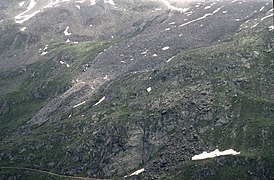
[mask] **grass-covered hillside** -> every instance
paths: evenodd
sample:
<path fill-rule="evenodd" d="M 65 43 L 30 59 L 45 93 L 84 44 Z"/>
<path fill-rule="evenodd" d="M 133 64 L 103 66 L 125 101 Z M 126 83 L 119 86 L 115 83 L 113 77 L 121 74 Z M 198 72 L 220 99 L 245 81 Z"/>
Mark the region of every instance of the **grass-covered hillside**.
<path fill-rule="evenodd" d="M 1 166 L 38 169 L 60 174 L 108 178 L 121 177 L 139 168 L 145 167 L 146 171 L 140 178 L 189 179 L 211 178 L 215 179 L 224 178 L 231 179 L 240 178 L 244 179 L 257 178 L 269 179 L 273 176 L 273 134 L 274 130 L 273 117 L 274 106 L 273 99 L 273 69 L 272 32 L 266 29 L 258 33 L 239 33 L 230 40 L 205 47 L 179 53 L 169 62 L 151 71 L 143 71 L 125 74 L 104 85 L 84 104 L 61 113 L 62 114 L 40 125 L 30 123 L 29 119 L 47 102 L 64 92 L 72 85 L 73 77 L 85 63 L 86 58 L 95 55 L 108 44 L 87 43 L 74 45 L 66 45 L 58 44 L 53 47 L 50 58 L 45 59 L 28 67 L 30 73 L 24 75 L 23 81 L 14 92 L 4 93 L 1 98 Z M 223 157 L 199 161 L 191 161 L 191 157 L 204 151 L 211 151 L 217 148 L 223 150 L 232 148 L 242 153 L 232 157 Z M 15 171 L 16 169 L 1 169 L 3 179 L 11 174 L 15 177 L 34 177 L 36 172 Z M 19 77 L 18 71 L 3 74 L 1 82 L 7 87 Z M 70 65 L 70 69 L 59 63 L 60 58 Z M 99 104 L 94 106 L 102 97 L 106 98 Z"/>

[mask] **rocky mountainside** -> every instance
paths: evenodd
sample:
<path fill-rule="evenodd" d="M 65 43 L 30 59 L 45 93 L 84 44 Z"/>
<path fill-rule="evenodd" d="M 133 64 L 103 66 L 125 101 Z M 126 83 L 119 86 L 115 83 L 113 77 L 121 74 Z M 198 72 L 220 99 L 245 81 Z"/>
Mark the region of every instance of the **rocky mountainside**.
<path fill-rule="evenodd" d="M 273 2 L 266 0 L 206 0 L 202 1 L 130 0 L 35 0 L 16 1 L 0 0 L 0 179 L 78 179 L 82 177 L 95 179 L 274 179 L 274 105 Z M 216 149 L 223 151 L 233 148 L 238 154 L 195 160 L 193 157 L 206 151 L 211 152 Z"/>

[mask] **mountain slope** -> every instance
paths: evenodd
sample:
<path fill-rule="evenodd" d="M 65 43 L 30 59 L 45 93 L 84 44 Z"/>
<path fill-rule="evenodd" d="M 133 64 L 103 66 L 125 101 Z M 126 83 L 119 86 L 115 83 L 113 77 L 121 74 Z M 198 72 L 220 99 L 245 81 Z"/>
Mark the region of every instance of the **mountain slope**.
<path fill-rule="evenodd" d="M 1 73 L 0 126 L 0 166 L 37 169 L 72 176 L 119 179 L 141 168 L 146 170 L 136 178 L 147 179 L 208 179 L 213 178 L 274 179 L 273 171 L 273 118 L 274 101 L 273 62 L 273 30 L 271 26 L 273 13 L 269 3 L 252 1 L 248 2 L 208 2 L 188 5 L 189 10 L 185 12 L 158 10 L 156 14 L 142 13 L 146 20 L 133 19 L 135 28 L 121 34 L 115 38 L 99 38 L 95 41 L 86 40 L 67 43 L 54 38 L 53 43 L 44 46 L 40 53 L 48 52 L 44 55 L 34 55 L 34 60 L 20 69 L 6 68 Z M 24 170 L 12 170 L 0 168 L 1 179 L 9 177 L 30 179 L 37 178 L 60 178 L 37 171 L 29 173 Z M 236 156 L 223 156 L 209 160 L 191 161 L 192 157 L 205 151 L 212 151 L 217 148 L 224 150 L 232 148 L 241 153 Z M 165 6 L 152 2 L 145 11 Z M 32 47 L 19 51 L 32 52 Z M 11 51 L 5 49 L 1 56 L 6 57 L 6 53 Z M 239 5 L 250 8 L 239 9 Z"/>

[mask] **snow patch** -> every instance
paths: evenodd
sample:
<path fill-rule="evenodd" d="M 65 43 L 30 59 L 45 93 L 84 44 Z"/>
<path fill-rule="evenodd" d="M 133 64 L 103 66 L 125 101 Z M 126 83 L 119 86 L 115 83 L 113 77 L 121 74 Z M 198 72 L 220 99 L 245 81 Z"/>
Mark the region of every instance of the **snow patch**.
<path fill-rule="evenodd" d="M 274 30 L 274 25 L 271 26 L 267 28 L 269 28 L 269 32 L 270 31 Z"/>
<path fill-rule="evenodd" d="M 78 44 L 80 42 L 72 41 L 69 39 L 68 38 L 65 42 L 67 43 Z"/>
<path fill-rule="evenodd" d="M 261 54 L 257 51 L 253 51 L 253 53 L 257 56 Z"/>
<path fill-rule="evenodd" d="M 176 23 L 174 22 L 170 22 L 169 25 L 174 25 Z"/>
<path fill-rule="evenodd" d="M 20 31 L 25 31 L 26 29 L 26 27 L 22 27 L 21 26 Z"/>
<path fill-rule="evenodd" d="M 223 14 L 226 14 L 227 12 L 228 11 L 223 11 Z"/>
<path fill-rule="evenodd" d="M 214 15 L 211 13 L 207 13 L 209 14 L 206 14 L 201 17 L 190 21 L 182 24 L 178 27 L 182 27 L 197 21 L 204 19 L 208 16 Z"/>
<path fill-rule="evenodd" d="M 211 7 L 212 6 L 207 6 L 203 9 L 210 9 Z"/>
<path fill-rule="evenodd" d="M 36 5 L 37 3 L 33 0 L 31 0 L 26 10 L 27 11 L 25 11 L 20 14 L 16 16 L 15 17 L 15 22 L 20 24 L 23 23 L 31 18 L 36 15 L 36 14 L 40 12 L 41 11 L 35 11 L 32 13 L 28 15 L 26 13 L 30 12 Z"/>
<path fill-rule="evenodd" d="M 170 49 L 170 47 L 166 46 L 167 47 L 163 47 L 162 50 L 165 50 L 163 51 Z"/>
<path fill-rule="evenodd" d="M 59 60 L 60 64 L 64 65 L 62 64 L 67 65 L 65 66 L 69 68 L 71 66 L 63 61 L 60 61 Z"/>
<path fill-rule="evenodd" d="M 141 169 L 140 169 L 136 171 L 129 175 L 124 176 L 126 179 L 126 177 L 130 177 L 135 175 L 139 175 L 141 173 L 145 171 L 145 169 L 143 168 Z"/>
<path fill-rule="evenodd" d="M 20 2 L 18 3 L 21 8 L 25 3 L 25 1 Z"/>
<path fill-rule="evenodd" d="M 104 97 L 99 100 L 98 102 L 93 105 L 93 107 L 98 105 L 106 99 L 105 95 Z"/>
<path fill-rule="evenodd" d="M 259 11 L 262 11 L 265 7 L 266 6 L 262 6 Z"/>
<path fill-rule="evenodd" d="M 48 48 L 48 44 L 46 44 L 43 50 L 46 51 Z"/>
<path fill-rule="evenodd" d="M 219 11 L 222 7 L 218 8 L 212 12 L 214 13 L 212 14 L 218 13 L 216 12 L 220 12 Z"/>
<path fill-rule="evenodd" d="M 262 21 L 274 15 L 274 14 L 269 14 L 271 15 L 268 15 L 262 18 L 261 21 Z"/>
<path fill-rule="evenodd" d="M 164 4 L 170 9 L 176 11 L 182 12 L 186 12 L 189 8 L 179 8 L 171 5 L 170 2 L 169 2 L 166 0 L 159 0 Z"/>
<path fill-rule="evenodd" d="M 68 31 L 70 27 L 68 26 L 67 26 L 64 32 L 65 36 L 70 36 L 72 34 L 68 32 Z"/>
<path fill-rule="evenodd" d="M 114 4 L 113 0 L 104 0 L 104 3 L 107 3 L 112 5 L 115 6 L 115 2 Z"/>
<path fill-rule="evenodd" d="M 86 103 L 86 101 L 84 101 L 80 103 L 73 106 L 73 108 L 79 107 L 80 106 Z"/>
<path fill-rule="evenodd" d="M 237 0 L 233 0 L 230 4 L 237 2 Z"/>
<path fill-rule="evenodd" d="M 141 52 L 141 55 L 143 55 L 147 54 L 148 51 L 147 50 L 143 52 Z"/>
<path fill-rule="evenodd" d="M 158 55 L 157 54 L 153 54 L 153 57 L 157 57 Z"/>
<path fill-rule="evenodd" d="M 108 76 L 106 74 L 103 79 L 106 80 L 108 79 Z"/>
<path fill-rule="evenodd" d="M 266 13 L 272 13 L 273 15 L 274 9 L 273 7 L 272 9 L 271 9 Z"/>
<path fill-rule="evenodd" d="M 45 6 L 40 10 L 42 10 L 46 8 L 50 8 L 58 6 L 60 3 L 72 1 L 70 0 L 51 0 L 51 2 L 50 2 Z"/>
<path fill-rule="evenodd" d="M 215 2 L 210 5 L 205 7 L 204 9 L 210 9 L 213 5 L 217 4 Z"/>
<path fill-rule="evenodd" d="M 38 9 L 34 11 L 33 10 L 35 7 L 37 3 L 35 0 L 30 0 L 30 1 L 26 10 L 15 17 L 15 23 L 19 23 L 19 24 L 23 23 L 27 21 L 31 18 L 35 16 L 37 14 L 44 10 L 44 9 L 58 6 L 60 3 L 72 1 L 70 0 L 52 0 L 46 5 L 45 6 Z"/>
<path fill-rule="evenodd" d="M 147 90 L 147 92 L 151 92 L 152 88 L 150 87 L 148 87 Z"/>
<path fill-rule="evenodd" d="M 166 61 L 168 63 L 169 62 L 177 56 L 174 56 L 170 58 Z"/>
<path fill-rule="evenodd" d="M 209 153 L 205 152 L 202 153 L 198 155 L 193 156 L 192 159 L 193 160 L 200 160 L 204 159 L 213 158 L 218 156 L 233 155 L 237 155 L 241 153 L 239 152 L 237 152 L 232 149 L 227 150 L 223 151 L 220 151 L 217 149 Z"/>
<path fill-rule="evenodd" d="M 96 0 L 90 0 L 90 5 L 95 5 L 96 4 Z M 87 0 L 77 0 L 76 3 L 81 3 L 81 4 L 85 2 Z"/>
<path fill-rule="evenodd" d="M 77 9 L 81 9 L 81 6 L 80 5 L 76 5 L 75 6 Z"/>
<path fill-rule="evenodd" d="M 96 0 L 90 0 L 90 4 L 93 5 L 95 5 L 96 4 Z"/>
<path fill-rule="evenodd" d="M 47 54 L 49 53 L 46 51 L 44 52 L 43 53 L 42 51 L 41 56 L 43 56 Z"/>
<path fill-rule="evenodd" d="M 211 13 L 206 14 L 201 17 L 198 18 L 187 22 L 180 25 L 179 27 L 182 27 L 197 21 L 204 19 L 208 16 L 211 16 L 218 12 L 222 7 L 219 8 L 215 10 Z"/>
<path fill-rule="evenodd" d="M 203 16 L 198 18 L 182 24 L 178 27 L 182 27 L 197 21 L 204 19 L 208 16 L 211 16 L 218 12 L 222 7 L 219 8 L 213 11 L 213 13 L 209 13 L 204 15 Z"/>
<path fill-rule="evenodd" d="M 257 23 L 251 27 L 251 29 L 255 28 L 259 23 Z"/>
<path fill-rule="evenodd" d="M 48 46 L 48 44 L 46 44 L 44 48 L 42 54 L 41 52 L 41 56 L 43 56 L 49 53 L 47 52 Z M 41 50 L 43 49 L 39 49 L 39 51 Z"/>
<path fill-rule="evenodd" d="M 165 31 L 169 31 L 170 29 L 171 28 L 166 28 Z"/>

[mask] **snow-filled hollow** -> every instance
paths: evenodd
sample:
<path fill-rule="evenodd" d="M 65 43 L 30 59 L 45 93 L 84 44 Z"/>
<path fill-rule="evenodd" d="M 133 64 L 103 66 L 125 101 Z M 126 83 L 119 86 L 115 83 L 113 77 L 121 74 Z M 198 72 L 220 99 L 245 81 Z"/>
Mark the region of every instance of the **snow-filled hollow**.
<path fill-rule="evenodd" d="M 178 26 L 181 27 L 182 27 L 197 21 L 199 21 L 206 18 L 206 17 L 211 16 L 212 16 L 218 12 L 219 12 L 222 7 L 219 8 L 215 10 L 211 13 L 204 14 L 203 16 L 193 20 L 187 22 L 180 25 Z"/>
<path fill-rule="evenodd" d="M 21 26 L 20 31 L 25 31 L 26 29 L 26 27 L 22 27 Z"/>
<path fill-rule="evenodd" d="M 138 175 L 144 172 L 146 170 L 143 168 L 141 169 L 140 169 L 136 171 L 129 175 L 124 176 L 126 179 L 126 177 L 130 177 L 136 175 Z"/>
<path fill-rule="evenodd" d="M 72 34 L 68 32 L 68 31 L 70 27 L 68 26 L 67 26 L 64 32 L 65 37 L 66 36 L 70 36 Z"/>
<path fill-rule="evenodd" d="M 273 16 L 274 14 L 272 14 L 274 13 L 270 14 L 262 18 L 261 17 L 261 21 L 262 21 L 268 18 Z"/>
<path fill-rule="evenodd" d="M 29 12 L 35 7 L 37 3 L 33 0 L 31 0 L 26 10 L 20 14 L 16 16 L 15 17 L 15 22 L 20 24 L 21 23 L 22 23 L 28 20 L 34 16 L 41 11 L 35 11 L 30 14 L 26 14 Z"/>
<path fill-rule="evenodd" d="M 104 0 L 104 3 L 107 3 L 112 5 L 115 6 L 115 4 L 113 0 Z"/>
<path fill-rule="evenodd" d="M 20 2 L 18 3 L 21 8 L 25 3 L 25 1 Z"/>
<path fill-rule="evenodd" d="M 168 0 L 158 0 L 161 2 L 169 9 L 174 11 L 185 12 L 190 8 L 182 8 L 176 7 L 172 5 L 171 4 Z"/>
<path fill-rule="evenodd" d="M 220 151 L 217 149 L 213 151 L 208 153 L 206 152 L 204 152 L 198 155 L 193 156 L 192 159 L 193 160 L 200 160 L 212 158 L 220 156 L 233 155 L 238 155 L 241 153 L 239 152 L 238 152 L 232 149 L 229 149 L 224 151 Z"/>
<path fill-rule="evenodd" d="M 81 102 L 73 106 L 73 108 L 76 108 L 86 103 L 86 101 L 82 101 L 84 102 Z"/>
<path fill-rule="evenodd" d="M 94 0 L 90 0 L 90 5 L 95 5 L 96 3 L 96 1 Z"/>
<path fill-rule="evenodd" d="M 168 63 L 169 62 L 177 56 L 174 56 L 170 58 L 166 61 Z"/>
<path fill-rule="evenodd" d="M 44 9 L 49 8 L 55 7 L 62 3 L 69 2 L 72 0 L 52 0 L 47 4 L 41 7 L 39 7 L 39 3 L 37 6 L 37 2 L 34 0 L 30 0 L 30 2 L 28 4 L 27 9 L 23 12 L 14 17 L 15 19 L 15 23 L 21 24 L 27 21 L 33 17 L 37 14 L 43 11 Z M 25 5 L 27 3 L 23 1 L 19 4 L 20 7 Z"/>
<path fill-rule="evenodd" d="M 41 53 L 41 56 L 43 56 L 49 53 L 46 51 L 45 51 Z"/>
<path fill-rule="evenodd" d="M 271 26 L 267 28 L 269 28 L 269 32 L 270 31 L 274 30 L 274 25 Z"/>
<path fill-rule="evenodd" d="M 93 107 L 98 105 L 103 102 L 106 98 L 105 96 L 101 98 L 98 102 L 93 105 Z"/>
<path fill-rule="evenodd" d="M 205 7 L 204 9 L 207 10 L 205 9 L 210 9 L 210 8 L 217 3 L 214 2 L 210 5 Z"/>

